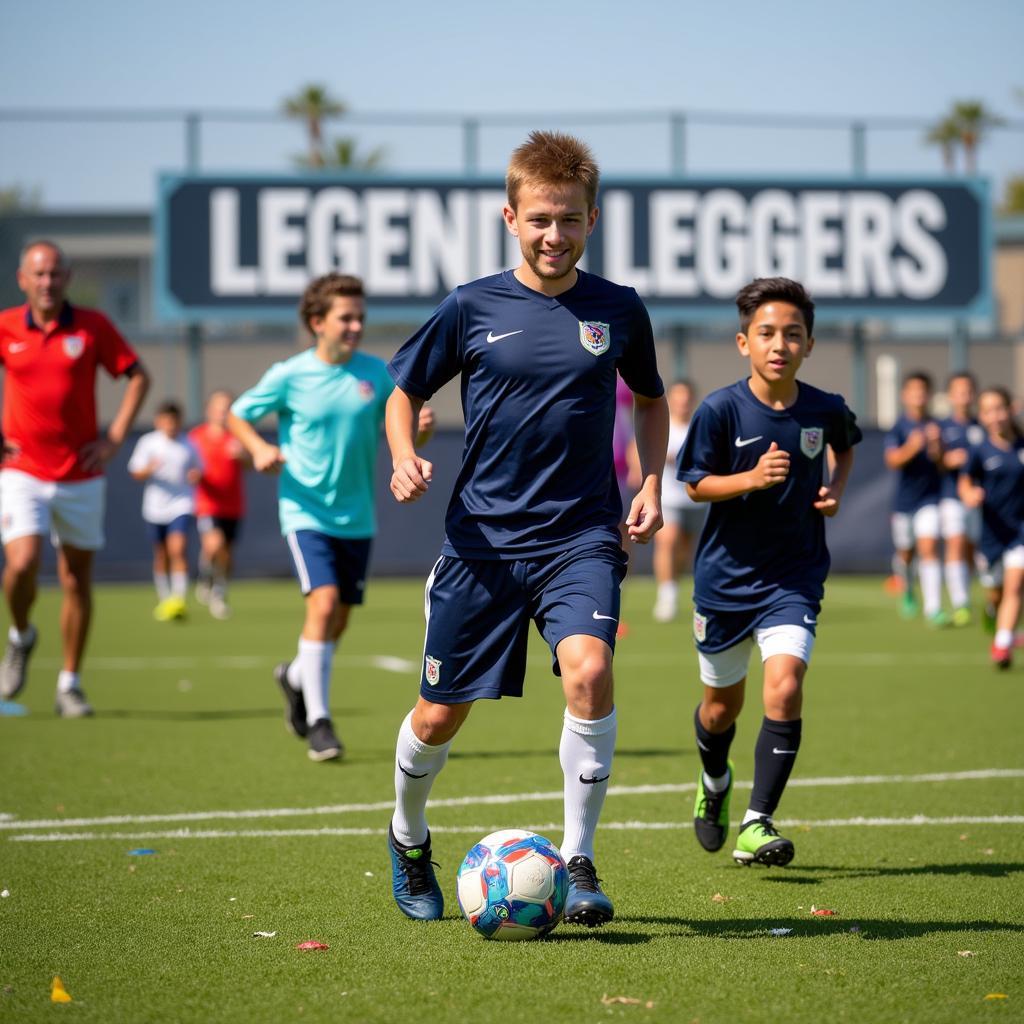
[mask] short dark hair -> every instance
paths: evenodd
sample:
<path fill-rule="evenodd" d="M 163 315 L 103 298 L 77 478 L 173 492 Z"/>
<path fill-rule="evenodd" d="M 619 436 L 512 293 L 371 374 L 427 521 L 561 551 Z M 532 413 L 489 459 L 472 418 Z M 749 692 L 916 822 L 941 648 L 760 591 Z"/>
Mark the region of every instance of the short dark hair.
<path fill-rule="evenodd" d="M 792 304 L 800 310 L 809 336 L 813 334 L 815 304 L 802 284 L 786 277 L 769 277 L 756 279 L 741 289 L 736 298 L 736 303 L 739 313 L 742 333 L 746 334 L 757 310 L 762 306 L 773 301 L 782 301 Z"/>
<path fill-rule="evenodd" d="M 172 415 L 179 419 L 183 419 L 183 411 L 181 406 L 176 400 L 170 399 L 165 399 L 156 408 L 156 415 Z"/>
<path fill-rule="evenodd" d="M 905 387 L 909 383 L 916 380 L 922 382 L 926 387 L 929 392 L 933 392 L 933 380 L 930 374 L 922 370 L 913 370 L 905 374 L 902 380 L 901 387 Z"/>
<path fill-rule="evenodd" d="M 965 379 L 969 381 L 973 389 L 977 390 L 977 381 L 974 375 L 969 370 L 959 370 L 949 374 L 946 379 L 946 389 L 948 389 L 954 381 L 961 379 Z"/>
<path fill-rule="evenodd" d="M 323 317 L 327 315 L 336 297 L 364 297 L 364 290 L 362 280 L 356 276 L 338 273 L 328 273 L 313 280 L 308 284 L 301 298 L 299 309 L 300 318 L 307 328 L 311 330 L 311 319 L 315 317 Z"/>

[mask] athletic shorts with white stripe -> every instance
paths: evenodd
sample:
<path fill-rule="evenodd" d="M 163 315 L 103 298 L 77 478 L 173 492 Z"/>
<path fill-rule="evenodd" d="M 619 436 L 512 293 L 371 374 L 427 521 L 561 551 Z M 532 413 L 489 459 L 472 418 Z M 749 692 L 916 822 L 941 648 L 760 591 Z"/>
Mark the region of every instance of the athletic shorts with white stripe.
<path fill-rule="evenodd" d="M 363 603 L 366 576 L 372 543 L 370 538 L 341 538 L 311 530 L 298 530 L 285 535 L 303 596 L 322 586 L 337 586 L 342 604 L 358 605 Z"/>

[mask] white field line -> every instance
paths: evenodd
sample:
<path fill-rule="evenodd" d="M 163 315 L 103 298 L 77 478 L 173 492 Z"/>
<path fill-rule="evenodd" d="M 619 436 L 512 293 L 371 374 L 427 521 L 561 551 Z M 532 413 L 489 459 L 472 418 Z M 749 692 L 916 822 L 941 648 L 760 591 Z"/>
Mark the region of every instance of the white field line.
<path fill-rule="evenodd" d="M 386 836 L 387 828 L 324 827 L 320 828 L 288 829 L 192 830 L 187 828 L 169 830 L 134 832 L 57 832 L 28 834 L 11 836 L 9 841 L 43 843 L 115 840 L 126 841 L 247 838 L 258 839 Z M 935 817 L 919 814 L 901 818 L 796 819 L 784 821 L 784 827 L 830 828 L 947 826 L 956 825 L 1024 825 L 1024 815 L 992 816 L 957 816 Z M 665 822 L 619 821 L 600 824 L 602 830 L 623 832 L 688 830 L 693 827 L 690 821 Z M 488 834 L 498 826 L 490 825 L 437 826 L 431 828 L 431 834 Z M 525 825 L 528 830 L 543 834 L 557 833 L 563 826 L 562 822 Z M 738 821 L 731 824 L 738 827 Z"/>
<path fill-rule="evenodd" d="M 390 799 L 376 802 L 325 805 L 303 808 L 296 807 L 185 812 L 165 814 L 115 815 L 89 818 L 20 820 L 0 815 L 0 830 L 45 829 L 115 825 L 257 819 L 334 815 L 392 810 L 395 802 Z M 907 775 L 867 775 L 790 779 L 788 786 L 797 788 L 842 787 L 862 785 L 937 783 L 961 781 L 1024 778 L 1024 769 L 987 769 L 966 771 Z M 563 800 L 562 790 L 505 794 L 486 794 L 429 801 L 432 808 L 489 806 Z M 631 796 L 686 793 L 695 791 L 696 783 L 608 786 L 607 796 Z M 736 783 L 736 789 L 751 789 L 751 783 L 741 781 Z"/>

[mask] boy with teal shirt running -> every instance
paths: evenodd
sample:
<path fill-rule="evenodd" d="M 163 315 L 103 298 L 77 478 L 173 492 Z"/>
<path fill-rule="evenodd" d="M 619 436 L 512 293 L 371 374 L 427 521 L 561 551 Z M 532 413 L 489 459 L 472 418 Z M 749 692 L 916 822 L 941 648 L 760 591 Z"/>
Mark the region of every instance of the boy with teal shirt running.
<path fill-rule="evenodd" d="M 295 659 L 277 666 L 274 674 L 286 701 L 286 723 L 295 736 L 308 739 L 308 757 L 317 761 L 340 758 L 344 748 L 334 730 L 329 711 L 329 689 L 334 650 L 347 625 L 352 607 L 363 603 L 366 572 L 376 524 L 374 495 L 376 458 L 386 402 L 394 386 L 382 360 L 358 351 L 365 322 L 365 304 L 361 280 L 334 272 L 311 281 L 301 300 L 300 317 L 315 339 L 315 346 L 272 367 L 233 403 L 228 427 L 251 454 L 255 470 L 279 474 L 279 523 L 290 550 L 307 609 Z M 263 440 L 253 425 L 268 414 L 278 416 L 278 444 Z M 433 415 L 427 409 L 420 419 L 420 433 L 429 432 Z"/>

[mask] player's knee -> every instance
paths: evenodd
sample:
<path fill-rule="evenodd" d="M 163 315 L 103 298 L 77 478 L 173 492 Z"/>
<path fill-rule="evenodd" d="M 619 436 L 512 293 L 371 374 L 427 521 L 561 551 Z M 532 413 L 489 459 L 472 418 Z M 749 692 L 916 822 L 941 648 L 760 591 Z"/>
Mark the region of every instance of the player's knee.
<path fill-rule="evenodd" d="M 743 694 L 728 699 L 704 701 L 701 716 L 706 728 L 713 734 L 724 732 L 733 724 L 743 707 Z"/>
<path fill-rule="evenodd" d="M 453 738 L 468 714 L 471 704 L 441 704 L 420 700 L 413 713 L 412 726 L 415 736 L 423 743 L 430 745 L 439 745 L 447 742 Z"/>
<path fill-rule="evenodd" d="M 12 550 L 5 553 L 5 565 L 7 574 L 19 581 L 27 577 L 33 577 L 38 571 L 40 563 L 40 556 L 31 550 Z"/>
<path fill-rule="evenodd" d="M 787 671 L 765 682 L 765 711 L 771 717 L 777 717 L 786 720 L 799 716 L 802 703 L 802 673 L 795 671 Z"/>
<path fill-rule="evenodd" d="M 334 587 L 323 587 L 312 591 L 307 598 L 307 614 L 329 631 L 334 627 L 337 615 L 341 607 L 338 594 Z"/>
<path fill-rule="evenodd" d="M 568 665 L 560 663 L 563 679 L 563 686 L 570 713 L 577 717 L 588 719 L 602 717 L 610 712 L 612 688 L 611 659 L 597 653 L 589 653 Z"/>

